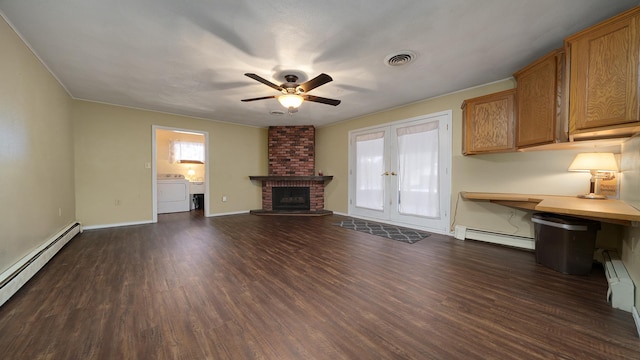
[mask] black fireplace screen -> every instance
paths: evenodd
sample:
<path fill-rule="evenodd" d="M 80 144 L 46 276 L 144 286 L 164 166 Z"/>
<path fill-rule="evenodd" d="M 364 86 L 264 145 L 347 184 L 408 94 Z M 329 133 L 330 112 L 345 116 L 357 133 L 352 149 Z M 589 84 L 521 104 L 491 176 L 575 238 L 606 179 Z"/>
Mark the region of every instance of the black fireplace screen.
<path fill-rule="evenodd" d="M 272 206 L 273 210 L 310 210 L 310 187 L 272 187 Z"/>

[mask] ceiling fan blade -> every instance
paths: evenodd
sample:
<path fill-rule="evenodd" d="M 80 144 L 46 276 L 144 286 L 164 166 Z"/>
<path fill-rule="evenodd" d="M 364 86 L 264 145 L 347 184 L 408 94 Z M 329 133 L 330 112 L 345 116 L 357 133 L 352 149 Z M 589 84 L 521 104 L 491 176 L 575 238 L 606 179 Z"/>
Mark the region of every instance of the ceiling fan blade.
<path fill-rule="evenodd" d="M 331 99 L 327 98 L 310 95 L 305 95 L 303 96 L 304 100 L 308 101 L 321 103 L 336 106 L 338 105 L 342 102 L 339 100 Z"/>
<path fill-rule="evenodd" d="M 276 98 L 276 96 L 267 96 L 265 97 L 251 98 L 247 99 L 243 99 L 240 101 L 244 102 L 247 102 L 259 100 L 269 99 Z"/>
<path fill-rule="evenodd" d="M 283 90 L 282 86 L 278 85 L 277 85 L 266 79 L 262 77 L 255 74 L 250 73 L 246 73 L 245 75 L 268 86 L 273 88 L 279 91 Z"/>
<path fill-rule="evenodd" d="M 316 77 L 304 83 L 299 86 L 304 92 L 307 92 L 313 89 L 329 82 L 333 81 L 333 79 L 328 75 L 324 73 L 322 73 Z"/>

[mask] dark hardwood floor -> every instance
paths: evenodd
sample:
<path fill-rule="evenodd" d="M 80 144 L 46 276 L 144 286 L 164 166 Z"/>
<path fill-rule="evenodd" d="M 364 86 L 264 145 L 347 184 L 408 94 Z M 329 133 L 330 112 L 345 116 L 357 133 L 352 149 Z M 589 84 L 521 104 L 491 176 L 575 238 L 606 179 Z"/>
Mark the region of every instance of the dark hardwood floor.
<path fill-rule="evenodd" d="M 607 286 L 602 270 L 596 267 L 590 276 L 565 276 L 535 263 L 534 253 L 472 241 L 461 241 L 435 234 L 412 245 L 333 226 L 344 217 L 336 215 L 320 217 L 286 217 L 242 215 L 208 218 L 191 213 L 160 215 L 158 224 L 86 231 L 72 240 L 49 264 L 0 309 L 0 358 L 10 359 L 640 359 L 640 343 L 631 314 L 611 308 L 605 301 Z"/>

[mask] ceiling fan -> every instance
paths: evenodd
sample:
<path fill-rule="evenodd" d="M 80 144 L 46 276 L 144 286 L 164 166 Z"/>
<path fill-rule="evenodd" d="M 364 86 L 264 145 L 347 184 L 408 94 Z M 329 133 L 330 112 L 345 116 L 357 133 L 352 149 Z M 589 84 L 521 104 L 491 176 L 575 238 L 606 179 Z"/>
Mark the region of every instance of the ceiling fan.
<path fill-rule="evenodd" d="M 305 94 L 309 91 L 334 80 L 328 75 L 323 73 L 312 79 L 301 84 L 297 84 L 298 76 L 294 75 L 284 75 L 286 82 L 281 85 L 277 85 L 253 73 L 245 73 L 245 75 L 274 89 L 280 91 L 283 95 L 275 96 L 269 96 L 245 99 L 240 101 L 247 102 L 268 99 L 277 98 L 280 103 L 292 113 L 297 112 L 297 108 L 301 105 L 303 101 L 309 101 L 336 106 L 340 104 L 340 100 L 331 99 L 322 97 Z"/>

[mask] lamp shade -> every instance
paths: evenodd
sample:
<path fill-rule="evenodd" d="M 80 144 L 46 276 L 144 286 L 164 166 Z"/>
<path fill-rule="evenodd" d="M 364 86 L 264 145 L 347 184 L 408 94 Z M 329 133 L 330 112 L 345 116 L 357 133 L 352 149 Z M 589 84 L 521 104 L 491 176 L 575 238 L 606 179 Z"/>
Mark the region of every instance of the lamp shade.
<path fill-rule="evenodd" d="M 568 171 L 582 171 L 589 172 L 593 171 L 606 172 L 617 172 L 618 170 L 617 162 L 613 153 L 580 153 L 575 158 L 569 167 Z"/>
<path fill-rule="evenodd" d="M 302 96 L 293 94 L 285 94 L 287 95 L 282 95 L 278 97 L 278 101 L 286 108 L 297 108 L 302 104 L 303 100 L 304 100 Z"/>

